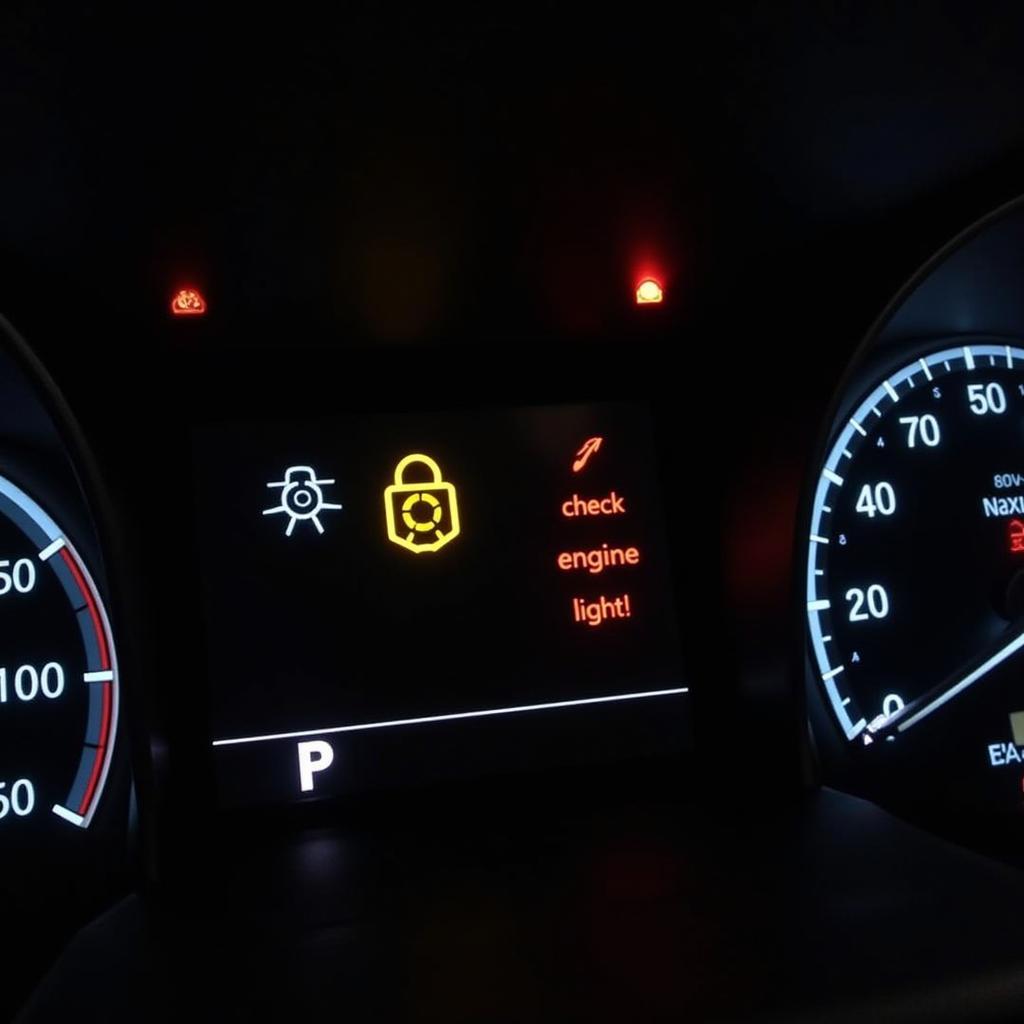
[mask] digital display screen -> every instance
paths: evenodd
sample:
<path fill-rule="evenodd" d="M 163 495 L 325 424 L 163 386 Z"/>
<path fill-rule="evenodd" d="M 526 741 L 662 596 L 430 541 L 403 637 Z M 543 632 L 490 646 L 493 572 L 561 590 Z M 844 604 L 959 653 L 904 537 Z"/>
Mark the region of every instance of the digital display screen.
<path fill-rule="evenodd" d="M 640 403 L 503 408 L 472 412 L 355 415 L 308 422 L 211 424 L 196 433 L 197 515 L 207 636 L 212 743 L 221 797 L 229 805 L 312 799 L 356 791 L 375 781 L 475 773 L 510 759 L 523 763 L 554 749 L 588 747 L 591 756 L 649 743 L 648 726 L 655 720 L 685 747 L 690 728 L 650 410 Z"/>

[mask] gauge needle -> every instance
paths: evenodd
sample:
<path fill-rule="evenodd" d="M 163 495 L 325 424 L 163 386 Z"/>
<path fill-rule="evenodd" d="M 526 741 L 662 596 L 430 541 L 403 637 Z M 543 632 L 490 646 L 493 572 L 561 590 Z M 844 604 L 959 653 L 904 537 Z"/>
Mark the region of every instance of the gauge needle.
<path fill-rule="evenodd" d="M 945 682 L 911 703 L 902 710 L 888 719 L 878 732 L 883 733 L 895 731 L 904 732 L 931 714 L 936 710 L 986 676 L 990 672 L 1024 647 L 1024 630 L 1020 630 L 1017 635 L 984 661 L 951 684 Z"/>

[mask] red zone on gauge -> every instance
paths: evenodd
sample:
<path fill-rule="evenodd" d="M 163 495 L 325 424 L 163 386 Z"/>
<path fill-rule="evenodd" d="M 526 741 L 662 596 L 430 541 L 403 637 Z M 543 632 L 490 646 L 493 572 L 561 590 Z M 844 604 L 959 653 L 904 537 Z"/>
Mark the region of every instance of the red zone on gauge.
<path fill-rule="evenodd" d="M 82 602 L 76 603 L 74 594 L 66 580 L 62 580 L 78 616 L 89 657 L 89 664 L 85 679 L 90 686 L 89 724 L 80 764 L 65 810 L 70 810 L 85 822 L 91 815 L 101 777 L 108 760 L 114 708 L 113 688 L 114 674 L 106 632 L 93 591 L 75 554 L 66 545 L 60 549 L 60 555 Z"/>
<path fill-rule="evenodd" d="M 88 828 L 101 801 L 115 746 L 119 703 L 117 660 L 107 616 L 93 581 L 81 557 L 55 521 L 31 497 L 4 476 L 0 475 L 0 523 L 9 524 L 34 547 L 35 557 L 0 560 L 6 594 L 29 595 L 34 592 L 37 564 L 52 570 L 75 617 L 83 658 L 77 665 L 82 665 L 81 679 L 87 689 L 85 704 L 85 730 L 74 776 L 64 801 L 50 805 L 55 816 L 79 828 Z M 29 702 L 39 693 L 38 688 L 27 697 L 22 693 L 19 700 Z M 18 674 L 26 669 L 15 672 L 14 691 L 18 694 Z M 59 693 L 44 694 L 54 700 L 63 690 L 63 676 Z M 8 700 L 6 687 L 2 699 Z"/>

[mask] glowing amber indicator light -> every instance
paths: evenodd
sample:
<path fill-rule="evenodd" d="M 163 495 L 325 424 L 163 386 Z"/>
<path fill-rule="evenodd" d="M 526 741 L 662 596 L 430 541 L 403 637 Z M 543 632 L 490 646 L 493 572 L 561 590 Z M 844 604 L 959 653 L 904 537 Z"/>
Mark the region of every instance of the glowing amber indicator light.
<path fill-rule="evenodd" d="M 394 472 L 394 483 L 386 488 L 384 498 L 388 538 L 394 543 L 416 554 L 438 551 L 459 535 L 461 529 L 459 517 L 456 488 L 450 483 L 444 481 L 438 463 L 428 455 L 415 453 L 405 456 L 397 465 Z M 426 467 L 430 480 L 416 483 L 405 480 L 406 469 L 415 465 Z"/>
<path fill-rule="evenodd" d="M 205 299 L 197 289 L 191 288 L 183 288 L 176 292 L 171 301 L 170 307 L 172 314 L 177 316 L 200 315 L 205 314 L 207 307 Z"/>
<path fill-rule="evenodd" d="M 658 281 L 652 278 L 646 278 L 640 282 L 636 289 L 636 301 L 638 305 L 651 304 L 659 304 L 663 302 L 664 297 L 662 288 Z"/>

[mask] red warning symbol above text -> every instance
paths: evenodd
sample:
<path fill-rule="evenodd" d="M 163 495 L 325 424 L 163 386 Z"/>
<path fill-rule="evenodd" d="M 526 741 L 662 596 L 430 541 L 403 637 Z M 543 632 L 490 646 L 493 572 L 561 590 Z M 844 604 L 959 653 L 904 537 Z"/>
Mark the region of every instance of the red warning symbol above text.
<path fill-rule="evenodd" d="M 576 457 L 572 465 L 572 469 L 574 473 L 578 473 L 583 470 L 589 460 L 599 449 L 604 438 L 595 436 L 588 439 L 576 453 Z"/>

